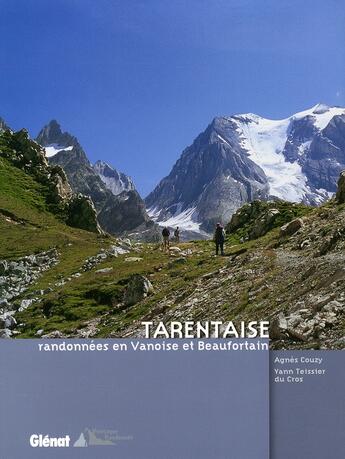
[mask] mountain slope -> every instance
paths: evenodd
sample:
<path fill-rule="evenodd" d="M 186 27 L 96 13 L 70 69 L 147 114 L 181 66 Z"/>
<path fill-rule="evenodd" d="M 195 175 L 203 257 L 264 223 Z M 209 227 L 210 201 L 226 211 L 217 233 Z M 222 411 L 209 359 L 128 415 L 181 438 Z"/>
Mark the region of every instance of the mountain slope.
<path fill-rule="evenodd" d="M 58 123 L 54 120 L 41 130 L 37 138 L 37 142 L 41 144 L 46 150 L 46 154 L 51 164 L 56 164 L 62 167 L 65 172 L 74 191 L 90 196 L 97 210 L 98 221 L 103 229 L 112 234 L 118 235 L 126 231 L 132 231 L 137 229 L 141 224 L 145 227 L 149 222 L 149 218 L 146 212 L 144 203 L 135 189 L 129 185 L 127 189 L 115 196 L 102 179 L 99 174 L 99 167 L 95 169 L 89 161 L 83 149 L 76 138 L 68 133 L 62 131 Z"/>
<path fill-rule="evenodd" d="M 340 171 L 345 168 L 345 109 L 318 104 L 311 109 L 294 115 L 284 120 L 268 120 L 254 114 L 248 114 L 215 118 L 203 133 L 198 136 L 190 147 L 186 148 L 168 176 L 162 180 L 156 188 L 146 199 L 149 214 L 159 223 L 173 226 L 177 224 L 186 230 L 203 231 L 211 231 L 216 221 L 228 221 L 233 213 L 244 203 L 257 199 L 265 200 L 278 198 L 295 202 L 317 205 L 327 200 L 336 189 L 336 184 Z"/>

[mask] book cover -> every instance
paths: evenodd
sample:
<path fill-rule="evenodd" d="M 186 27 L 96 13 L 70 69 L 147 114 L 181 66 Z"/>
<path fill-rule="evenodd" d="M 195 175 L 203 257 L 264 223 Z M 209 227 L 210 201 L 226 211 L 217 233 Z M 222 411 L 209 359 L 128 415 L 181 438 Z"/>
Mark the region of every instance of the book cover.
<path fill-rule="evenodd" d="M 345 71 L 345 2 L 341 0 L 126 0 L 0 0 L 0 384 L 2 403 L 0 414 L 0 459 L 68 458 L 175 459 L 308 459 L 344 459 L 345 449 Z"/>

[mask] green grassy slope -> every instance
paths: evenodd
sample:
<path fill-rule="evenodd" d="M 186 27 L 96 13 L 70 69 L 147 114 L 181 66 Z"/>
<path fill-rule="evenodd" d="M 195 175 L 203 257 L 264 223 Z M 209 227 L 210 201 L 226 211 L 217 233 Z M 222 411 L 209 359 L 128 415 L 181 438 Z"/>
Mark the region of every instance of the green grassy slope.
<path fill-rule="evenodd" d="M 7 160 L 0 158 L 0 258 L 10 260 L 56 247 L 60 255 L 58 264 L 46 272 L 17 299 L 17 304 L 24 298 L 30 297 L 32 292 L 50 287 L 54 290 L 42 296 L 43 301 L 16 315 L 17 321 L 25 324 L 20 330 L 20 337 L 34 337 L 37 330 L 42 329 L 47 333 L 54 330 L 59 330 L 67 334 L 85 326 L 88 320 L 104 316 L 105 320 L 100 327 L 98 336 L 105 336 L 110 332 L 120 330 L 139 317 L 144 316 L 152 304 L 174 289 L 184 286 L 193 285 L 191 281 L 209 270 L 221 266 L 221 260 L 209 256 L 213 248 L 212 243 L 195 242 L 180 246 L 192 249 L 195 256 L 187 258 L 186 263 L 174 265 L 169 255 L 161 252 L 159 245 L 142 245 L 138 254 L 124 255 L 104 262 L 88 272 L 82 273 L 82 277 L 69 279 L 64 286 L 56 286 L 55 284 L 79 271 L 87 258 L 98 253 L 115 242 L 113 238 L 100 236 L 81 230 L 69 227 L 48 211 L 43 195 L 42 186 L 18 168 L 11 166 Z M 117 305 L 120 301 L 130 275 L 138 273 L 151 277 L 155 284 L 155 294 L 144 304 L 140 304 L 127 311 L 118 309 Z M 126 257 L 135 255 L 143 259 L 139 262 L 129 263 L 124 261 Z M 112 271 L 106 274 L 95 274 L 95 270 L 112 266 Z"/>
<path fill-rule="evenodd" d="M 0 257 L 10 259 L 17 258 L 24 255 L 35 253 L 55 247 L 62 252 L 62 259 L 72 261 L 75 256 L 81 260 L 86 256 L 96 252 L 102 244 L 102 240 L 95 234 L 69 227 L 62 222 L 59 218 L 48 211 L 41 185 L 30 176 L 19 169 L 10 165 L 5 159 L 0 158 L 0 232 L 1 236 Z M 75 250 L 66 250 L 66 246 L 72 242 Z M 69 254 L 74 251 L 74 255 Z"/>

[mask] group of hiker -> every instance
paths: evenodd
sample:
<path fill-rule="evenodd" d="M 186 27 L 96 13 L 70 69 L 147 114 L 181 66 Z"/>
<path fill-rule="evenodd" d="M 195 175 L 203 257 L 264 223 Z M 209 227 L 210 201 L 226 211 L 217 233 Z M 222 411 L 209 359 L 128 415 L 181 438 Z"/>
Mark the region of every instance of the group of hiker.
<path fill-rule="evenodd" d="M 168 250 L 170 246 L 170 231 L 168 227 L 164 227 L 162 231 L 163 243 L 163 248 L 164 250 Z M 174 232 L 174 242 L 178 244 L 180 241 L 180 230 L 177 226 Z"/>
<path fill-rule="evenodd" d="M 217 223 L 214 233 L 213 241 L 215 242 L 216 254 L 217 255 L 225 256 L 224 250 L 225 234 L 224 227 L 219 223 Z M 163 243 L 163 250 L 168 251 L 170 247 L 170 237 L 171 233 L 168 227 L 164 227 L 162 231 Z M 180 230 L 177 226 L 173 234 L 173 241 L 178 244 L 180 241 Z"/>

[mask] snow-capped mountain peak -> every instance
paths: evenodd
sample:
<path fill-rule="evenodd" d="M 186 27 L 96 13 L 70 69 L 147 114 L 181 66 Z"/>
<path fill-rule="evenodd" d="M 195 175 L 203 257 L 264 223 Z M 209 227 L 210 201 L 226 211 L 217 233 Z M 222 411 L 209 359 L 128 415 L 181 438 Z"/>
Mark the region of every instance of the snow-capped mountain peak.
<path fill-rule="evenodd" d="M 128 191 L 135 190 L 134 184 L 131 178 L 123 173 L 118 171 L 106 162 L 98 160 L 94 165 L 93 169 L 99 176 L 107 188 L 115 195 L 119 195 L 124 191 Z"/>
<path fill-rule="evenodd" d="M 345 108 L 333 107 L 323 104 L 318 104 L 309 109 L 295 114 L 285 119 L 277 120 L 270 120 L 251 113 L 234 116 L 229 118 L 234 120 L 240 140 L 240 145 L 248 152 L 250 159 L 261 167 L 267 176 L 270 189 L 270 194 L 281 199 L 297 202 L 305 200 L 307 195 L 313 193 L 307 183 L 307 178 L 302 170 L 302 166 L 297 157 L 295 161 L 289 160 L 284 153 L 287 142 L 296 122 L 306 119 L 314 130 L 321 131 L 326 128 L 330 121 L 337 115 L 345 115 Z M 312 137 L 316 134 L 312 135 L 298 146 L 298 157 L 303 156 L 310 146 Z M 313 191 L 320 195 L 315 197 L 317 202 L 322 202 L 327 194 L 324 189 Z"/>
<path fill-rule="evenodd" d="M 228 221 L 234 211 L 244 203 L 256 199 L 280 199 L 317 205 L 328 199 L 336 189 L 336 184 L 340 171 L 345 168 L 345 108 L 333 107 L 323 104 L 317 104 L 311 108 L 283 119 L 273 120 L 251 113 L 219 117 L 215 118 L 205 131 L 199 135 L 191 146 L 186 149 L 169 174 L 146 199 L 146 204 L 158 223 L 179 222 L 179 227 L 188 229 L 193 225 L 199 225 L 200 229 L 210 231 L 216 221 Z"/>
<path fill-rule="evenodd" d="M 43 128 L 38 135 L 37 142 L 45 148 L 46 155 L 49 159 L 54 156 L 58 153 L 62 151 L 71 151 L 75 147 L 80 147 L 80 146 L 76 138 L 67 132 L 63 132 L 59 124 L 56 120 L 52 120 L 45 126 Z"/>
<path fill-rule="evenodd" d="M 300 112 L 296 114 L 289 118 L 290 121 L 297 120 L 301 119 L 305 117 L 312 117 L 314 126 L 318 129 L 321 130 L 325 129 L 334 116 L 343 115 L 345 114 L 345 109 L 340 107 L 334 106 L 329 106 L 325 104 L 319 103 L 310 109 Z"/>

